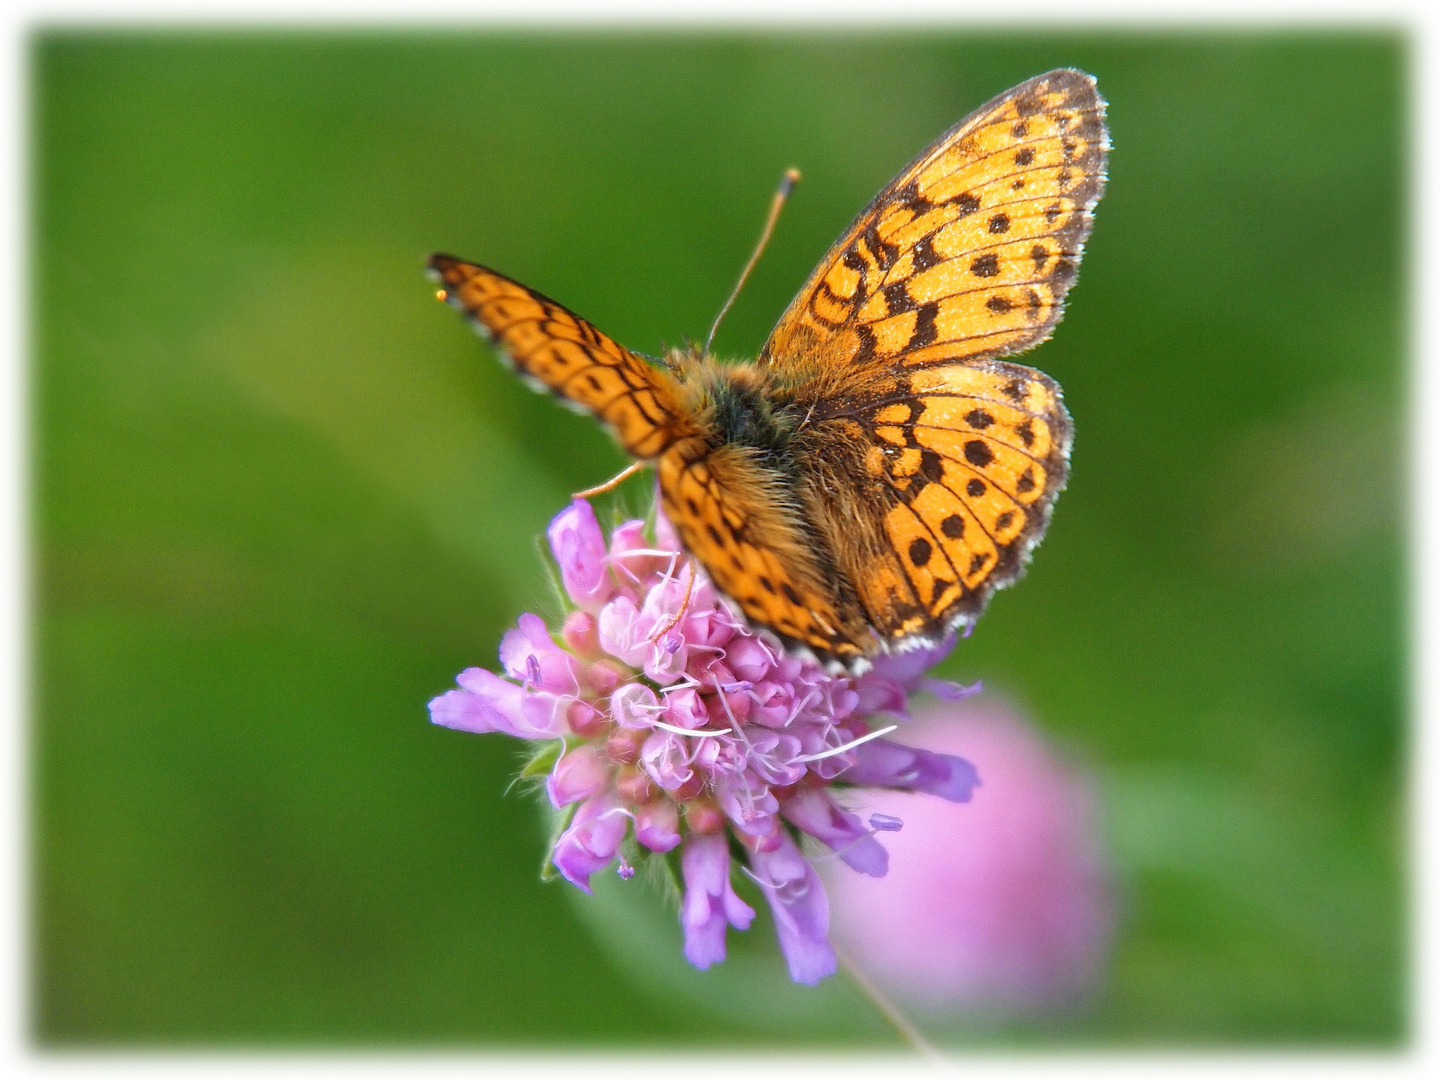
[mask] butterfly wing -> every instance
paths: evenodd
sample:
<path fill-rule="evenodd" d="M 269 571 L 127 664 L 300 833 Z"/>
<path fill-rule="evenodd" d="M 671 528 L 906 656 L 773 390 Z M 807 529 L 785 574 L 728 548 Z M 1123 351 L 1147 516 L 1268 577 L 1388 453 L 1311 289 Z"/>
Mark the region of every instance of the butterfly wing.
<path fill-rule="evenodd" d="M 999 359 L 1044 341 L 1059 320 L 1103 186 L 1108 138 L 1093 78 L 1081 72 L 1061 69 L 1028 81 L 984 105 L 940 138 L 888 186 L 837 241 L 775 328 L 760 359 L 779 375 L 792 371 L 813 392 L 814 468 L 860 445 L 858 464 L 811 487 L 812 517 L 843 523 L 862 506 L 868 529 L 831 527 L 831 545 L 880 639 L 892 650 L 935 639 L 978 616 L 992 592 L 1016 579 L 1047 525 L 1053 502 L 1066 481 L 1072 427 L 1055 382 L 1036 370 Z"/>
<path fill-rule="evenodd" d="M 904 649 L 907 641 L 936 642 L 954 627 L 976 620 L 993 592 L 1019 578 L 1031 550 L 1046 530 L 1053 502 L 1066 481 L 1072 427 L 1055 382 L 1036 370 L 1003 361 L 929 366 L 889 380 L 862 402 L 852 402 L 815 426 L 816 456 L 836 460 L 843 444 L 859 448 L 860 464 L 816 487 L 810 497 L 831 501 L 818 516 L 832 516 L 835 492 L 851 488 L 856 503 L 871 508 L 868 531 L 846 526 L 854 542 L 833 545 L 847 556 L 846 572 L 879 638 L 891 649 Z"/>
<path fill-rule="evenodd" d="M 485 338 L 493 340 L 518 373 L 538 389 L 549 390 L 563 401 L 600 418 L 628 452 L 639 459 L 652 459 L 689 430 L 673 379 L 556 302 L 490 269 L 439 253 L 429 263 L 432 276 L 444 286 L 443 298 L 464 313 Z"/>
<path fill-rule="evenodd" d="M 1092 221 L 1092 209 L 1103 191 L 1108 143 L 1102 101 L 1089 74 L 1064 68 L 1027 81 L 981 107 L 943 135 L 890 183 L 835 243 L 775 327 L 760 356 L 761 364 L 883 368 L 1001 357 L 1027 349 L 1047 338 L 1060 318 Z"/>

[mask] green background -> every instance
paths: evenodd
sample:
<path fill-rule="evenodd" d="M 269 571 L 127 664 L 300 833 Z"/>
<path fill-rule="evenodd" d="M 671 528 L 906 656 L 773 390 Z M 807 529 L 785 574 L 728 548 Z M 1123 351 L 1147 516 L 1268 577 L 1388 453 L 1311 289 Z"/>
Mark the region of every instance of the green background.
<path fill-rule="evenodd" d="M 529 799 L 504 793 L 519 745 L 431 727 L 424 706 L 463 666 L 491 663 L 504 626 L 548 593 L 534 539 L 571 491 L 606 479 L 623 459 L 595 424 L 530 393 L 494 362 L 421 274 L 433 249 L 487 262 L 557 298 L 646 353 L 703 335 L 752 243 L 776 179 L 791 164 L 805 174 L 767 254 L 715 343 L 724 355 L 751 355 L 816 259 L 873 192 L 938 133 L 991 95 L 1053 66 L 1088 69 L 1110 102 L 1111 178 L 1065 323 L 1032 360 L 1062 382 L 1077 428 L 1073 478 L 1027 580 L 999 598 L 942 673 L 1002 691 L 1099 776 L 1122 898 L 1122 923 L 1105 989 L 1082 1015 L 964 1036 L 1018 1045 L 1397 1045 L 1407 1034 L 1405 862 L 1405 39 L 1399 34 L 1068 34 L 943 29 L 897 34 L 39 32 L 32 38 L 32 1032 L 43 1045 L 84 1044 L 897 1045 L 870 1009 L 837 989 L 803 1026 L 677 1004 L 622 963 L 557 885 L 537 881 L 544 831 Z"/>

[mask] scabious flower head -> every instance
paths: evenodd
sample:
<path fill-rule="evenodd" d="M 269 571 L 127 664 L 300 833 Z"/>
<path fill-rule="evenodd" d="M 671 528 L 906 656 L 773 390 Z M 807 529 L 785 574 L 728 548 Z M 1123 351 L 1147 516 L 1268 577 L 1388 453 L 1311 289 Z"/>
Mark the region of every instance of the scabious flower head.
<path fill-rule="evenodd" d="M 434 723 L 471 732 L 499 732 L 554 748 L 545 790 L 553 806 L 571 813 L 549 856 L 559 875 L 589 893 L 591 876 L 615 863 L 626 878 L 641 850 L 678 860 L 686 957 L 700 969 L 724 959 L 726 928 L 747 929 L 755 913 L 732 888 L 737 859 L 769 904 L 792 979 L 812 985 L 836 970 L 826 891 L 798 840 L 807 836 L 862 875 L 884 876 L 889 856 L 874 834 L 900 828 L 894 815 L 874 815 L 867 824 L 846 808 L 856 786 L 896 788 L 965 803 L 979 782 L 974 767 L 958 756 L 909 747 L 882 737 L 896 726 L 870 720 L 904 716 L 908 692 L 921 687 L 952 698 L 975 690 L 923 678 L 955 642 L 882 659 L 860 678 L 829 674 L 812 659 L 789 655 L 771 634 L 750 629 L 682 550 L 662 515 L 649 541 L 642 521 L 629 521 L 613 530 L 608 545 L 588 502 L 576 500 L 549 525 L 548 536 L 570 609 L 555 634 L 534 614 L 524 614 L 500 642 L 502 675 L 471 667 L 429 705 Z"/>

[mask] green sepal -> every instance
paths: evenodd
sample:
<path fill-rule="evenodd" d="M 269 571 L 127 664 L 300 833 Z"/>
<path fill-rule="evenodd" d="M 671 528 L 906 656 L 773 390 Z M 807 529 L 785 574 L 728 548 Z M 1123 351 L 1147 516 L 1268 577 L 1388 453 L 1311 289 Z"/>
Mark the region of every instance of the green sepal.
<path fill-rule="evenodd" d="M 578 804 L 572 803 L 559 809 L 549 808 L 552 825 L 549 841 L 546 846 L 540 870 L 540 880 L 547 883 L 554 880 L 561 875 L 551 860 L 551 855 L 560 837 L 568 827 Z"/>
<path fill-rule="evenodd" d="M 682 898 L 681 876 L 678 867 L 678 855 L 675 851 L 664 853 L 655 852 L 640 845 L 631 834 L 621 844 L 619 855 L 627 862 L 634 866 L 637 872 L 635 878 L 644 888 L 654 890 L 669 909 L 678 913 Z"/>
<path fill-rule="evenodd" d="M 555 561 L 546 534 L 542 533 L 535 538 L 536 547 L 555 603 L 555 609 L 559 614 L 559 621 L 562 621 L 573 605 L 565 588 L 559 567 Z M 559 633 L 552 631 L 550 635 L 553 641 L 559 638 Z"/>
<path fill-rule="evenodd" d="M 519 784 L 527 791 L 539 795 L 543 794 L 545 781 L 564 750 L 579 740 L 557 738 L 540 743 L 532 744 L 532 748 L 519 769 L 505 789 L 506 795 Z"/>
<path fill-rule="evenodd" d="M 561 754 L 562 748 L 566 746 L 566 739 L 555 739 L 538 744 L 521 768 L 517 778 L 521 780 L 530 780 L 540 777 L 548 776 Z"/>
<path fill-rule="evenodd" d="M 669 910 L 678 913 L 681 907 L 683 892 L 678 864 L 678 849 L 663 853 L 652 852 L 645 849 L 634 863 L 638 871 L 637 876 L 647 888 L 653 889 L 662 899 Z"/>

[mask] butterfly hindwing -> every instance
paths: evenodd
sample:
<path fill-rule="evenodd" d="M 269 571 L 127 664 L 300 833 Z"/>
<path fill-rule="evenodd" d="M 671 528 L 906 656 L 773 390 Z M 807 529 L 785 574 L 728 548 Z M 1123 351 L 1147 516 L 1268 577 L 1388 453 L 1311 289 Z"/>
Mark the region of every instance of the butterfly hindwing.
<path fill-rule="evenodd" d="M 894 642 L 915 634 L 935 640 L 953 626 L 976 619 L 992 592 L 1018 578 L 1030 551 L 1047 527 L 1051 506 L 1066 480 L 1072 427 L 1055 384 L 1040 372 L 1010 363 L 993 361 L 926 368 L 910 374 L 902 392 L 867 407 L 861 424 L 873 441 L 869 468 L 885 487 L 885 531 L 889 547 L 909 585 L 914 606 L 903 605 L 891 616 L 878 612 L 871 618 L 883 640 Z M 876 575 L 863 568 L 856 576 L 866 582 Z"/>
<path fill-rule="evenodd" d="M 1047 525 L 1051 508 L 1067 477 L 1071 424 L 1055 383 L 1038 371 L 1003 360 L 928 367 L 869 382 L 865 396 L 831 401 L 807 438 L 805 472 L 818 480 L 807 487 L 817 519 L 882 648 L 903 649 L 910 643 L 939 641 L 949 630 L 977 619 L 994 590 L 1015 581 Z"/>
<path fill-rule="evenodd" d="M 484 335 L 494 341 L 522 376 L 604 422 L 627 451 L 639 459 L 653 458 L 688 429 L 672 377 L 617 343 L 583 319 L 543 295 L 482 266 L 437 253 L 430 261 L 431 274 L 445 286 L 444 298 L 465 313 Z"/>
<path fill-rule="evenodd" d="M 1104 105 L 1090 76 L 1074 70 L 1057 70 L 1027 81 L 981 107 L 942 136 L 886 187 L 832 247 L 780 320 L 761 353 L 760 362 L 782 366 L 803 358 L 812 364 L 884 367 L 1000 357 L 1022 351 L 1046 339 L 1058 321 L 1092 223 L 1091 211 L 1102 193 L 1108 139 L 1103 119 Z"/>

